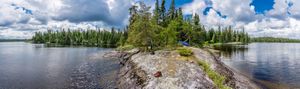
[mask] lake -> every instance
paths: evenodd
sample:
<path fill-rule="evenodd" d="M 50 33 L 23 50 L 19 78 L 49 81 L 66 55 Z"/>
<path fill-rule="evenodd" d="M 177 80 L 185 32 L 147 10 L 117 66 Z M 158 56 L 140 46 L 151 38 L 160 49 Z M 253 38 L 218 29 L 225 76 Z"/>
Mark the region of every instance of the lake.
<path fill-rule="evenodd" d="M 224 46 L 221 48 L 216 48 L 222 50 L 221 55 L 222 60 L 225 64 L 239 72 L 253 79 L 257 82 L 261 83 L 268 87 L 273 88 L 284 88 L 282 89 L 291 88 L 300 88 L 300 75 L 299 77 L 300 71 L 300 44 L 298 43 L 252 43 L 248 45 L 228 46 Z"/>
<path fill-rule="evenodd" d="M 38 44 L 33 44 L 22 42 L 0 42 L 0 89 L 45 89 L 78 88 L 115 88 L 117 72 L 120 68 L 119 63 L 117 59 L 111 59 L 103 58 L 104 53 L 112 50 L 113 49 L 108 49 L 88 47 L 44 47 L 44 45 Z"/>

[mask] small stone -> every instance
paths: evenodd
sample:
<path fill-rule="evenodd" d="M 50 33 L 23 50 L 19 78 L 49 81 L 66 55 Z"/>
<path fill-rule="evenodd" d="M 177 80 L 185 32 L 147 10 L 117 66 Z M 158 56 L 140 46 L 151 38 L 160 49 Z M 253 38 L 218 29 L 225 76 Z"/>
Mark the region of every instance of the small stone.
<path fill-rule="evenodd" d="M 190 63 L 194 63 L 194 61 L 190 61 Z"/>
<path fill-rule="evenodd" d="M 152 50 L 151 55 L 155 55 L 155 52 L 153 51 Z"/>
<path fill-rule="evenodd" d="M 161 71 L 159 71 L 155 73 L 154 76 L 157 77 L 161 77 L 162 75 Z"/>

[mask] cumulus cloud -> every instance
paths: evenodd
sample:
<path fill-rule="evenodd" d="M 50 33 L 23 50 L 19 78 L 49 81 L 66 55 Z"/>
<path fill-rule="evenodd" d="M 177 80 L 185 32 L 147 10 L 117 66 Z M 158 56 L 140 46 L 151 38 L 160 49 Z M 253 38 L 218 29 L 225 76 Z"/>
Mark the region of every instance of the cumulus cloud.
<path fill-rule="evenodd" d="M 14 7 L 9 4 L 5 3 L 1 3 L 0 6 L 0 12 L 1 10 L 0 17 L 0 26 L 8 26 L 13 24 L 17 22 L 24 23 L 28 22 L 28 21 L 30 18 L 30 16 L 26 14 L 22 13 L 23 11 L 19 9 L 15 9 Z"/>
<path fill-rule="evenodd" d="M 108 27 L 112 26 L 123 27 L 127 25 L 129 16 L 128 13 L 128 8 L 136 2 L 139 1 L 144 1 L 153 8 L 155 0 L 83 0 L 0 0 L 0 38 L 18 37 L 21 38 L 30 38 L 35 31 L 45 31 L 49 29 L 73 28 L 74 29 L 85 28 Z M 297 8 L 300 4 L 300 0 L 274 0 L 273 9 L 266 11 L 262 14 L 256 12 L 257 7 L 251 4 L 253 0 L 193 0 L 193 1 L 182 6 L 185 15 L 189 15 L 193 13 L 199 13 L 201 20 L 201 22 L 209 27 L 226 26 L 230 25 L 237 29 L 241 29 L 243 28 L 253 36 L 272 36 L 296 38 L 300 38 L 297 34 L 300 34 L 300 8 Z M 207 7 L 212 8 L 204 15 L 203 13 Z"/>
<path fill-rule="evenodd" d="M 190 14 L 203 12 L 208 5 L 209 5 L 211 4 L 207 4 L 205 1 L 207 0 L 195 0 L 191 3 L 187 4 L 182 7 L 184 12 L 184 14 Z"/>
<path fill-rule="evenodd" d="M 300 8 L 297 7 L 300 5 L 300 1 L 298 0 L 289 0 L 291 7 L 289 9 L 290 12 L 292 17 L 298 19 L 296 20 L 300 20 Z"/>
<path fill-rule="evenodd" d="M 251 0 L 242 0 L 244 1 L 236 0 L 228 0 L 224 1 L 216 0 L 195 0 L 191 3 L 183 6 L 183 9 L 185 14 L 198 13 L 201 17 L 203 23 L 210 25 L 232 25 L 236 24 L 232 22 L 236 21 L 239 22 L 248 23 L 254 21 L 256 17 L 254 9 L 251 5 L 250 7 Z M 209 10 L 208 14 L 207 15 L 203 15 L 203 11 L 208 7 L 210 7 L 214 10 Z M 223 15 L 227 17 L 225 18 L 220 18 L 220 15 L 218 15 L 217 11 Z"/>
<path fill-rule="evenodd" d="M 0 0 L 0 23 L 1 37 L 8 37 L 18 35 L 22 35 L 25 37 L 30 38 L 30 35 L 20 34 L 23 33 L 29 34 L 29 32 L 42 31 L 49 28 L 62 28 L 56 26 L 70 26 L 70 28 L 92 28 L 104 26 L 105 27 L 115 26 L 116 27 L 124 27 L 128 23 L 127 20 L 129 16 L 127 11 L 132 4 L 133 0 L 91 0 L 93 1 L 87 0 Z M 11 32 L 17 32 L 13 35 L 8 35 L 13 33 Z"/>
<path fill-rule="evenodd" d="M 273 9 L 267 11 L 261 14 L 257 14 L 255 10 L 255 6 L 251 4 L 253 0 L 197 0 L 192 1 L 194 2 L 184 5 L 183 9 L 185 14 L 197 13 L 200 14 L 202 23 L 210 27 L 215 27 L 220 25 L 224 26 L 228 26 L 230 25 L 239 30 L 244 28 L 251 35 L 256 37 L 259 36 L 268 36 L 281 37 L 300 38 L 297 34 L 300 34 L 300 9 L 296 7 L 300 5 L 300 0 L 274 0 Z M 206 7 L 212 7 L 215 10 L 209 10 L 205 16 L 203 13 Z M 222 15 L 226 15 L 226 18 L 221 18 L 216 11 L 222 13 Z M 210 3 L 206 3 L 209 1 Z"/>
<path fill-rule="evenodd" d="M 288 7 L 289 9 L 288 2 L 285 0 L 275 0 L 275 3 L 273 7 L 275 9 L 269 10 L 271 11 L 268 11 L 266 15 L 270 17 L 279 19 L 283 20 L 287 19 L 288 15 Z"/>
<path fill-rule="evenodd" d="M 74 22 L 91 21 L 96 21 L 100 20 L 109 21 L 109 17 L 110 11 L 109 13 L 109 8 L 106 2 L 102 0 L 96 0 L 92 1 L 86 0 L 75 0 L 77 1 L 71 0 L 66 0 L 63 2 L 65 6 L 60 9 L 58 10 L 60 10 L 54 18 L 55 20 L 59 20 L 63 21 L 64 20 L 69 20 L 70 22 Z"/>
<path fill-rule="evenodd" d="M 0 38 L 5 39 L 17 39 L 24 38 L 22 39 L 26 38 L 24 39 L 28 38 L 27 39 L 31 37 L 33 34 L 33 32 L 31 31 L 24 32 L 20 31 L 17 31 L 13 29 L 9 28 L 5 30 L 0 30 Z"/>

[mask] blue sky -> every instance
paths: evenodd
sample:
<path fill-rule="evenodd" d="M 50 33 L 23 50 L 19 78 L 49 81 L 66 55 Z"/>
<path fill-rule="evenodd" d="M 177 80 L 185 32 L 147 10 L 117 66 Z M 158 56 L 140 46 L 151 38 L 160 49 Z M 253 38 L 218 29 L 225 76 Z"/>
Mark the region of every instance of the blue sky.
<path fill-rule="evenodd" d="M 268 11 L 272 9 L 273 9 L 273 5 L 275 4 L 274 0 L 253 0 L 252 3 L 249 4 L 252 5 L 255 7 L 255 10 L 257 14 L 262 14 L 266 11 Z"/>
<path fill-rule="evenodd" d="M 187 3 L 190 3 L 194 0 L 175 0 L 175 6 L 178 7 L 179 7 Z M 171 0 L 166 0 L 167 5 L 166 6 L 167 9 L 170 5 L 171 3 Z"/>
<path fill-rule="evenodd" d="M 129 16 L 128 9 L 133 5 L 136 0 L 64 0 L 0 0 L 0 38 L 29 38 L 37 31 L 45 31 L 50 28 L 57 30 L 61 28 L 94 28 L 98 27 L 103 28 L 117 27 L 121 28 L 127 25 Z M 300 38 L 297 34 L 300 34 L 300 8 L 296 7 L 300 5 L 300 0 L 176 0 L 176 7 L 182 7 L 185 15 L 190 15 L 193 13 L 197 13 L 200 15 L 201 23 L 207 27 L 228 26 L 232 26 L 236 29 L 239 30 L 244 28 L 251 36 L 270 36 L 279 37 Z M 145 1 L 146 4 L 153 7 L 155 0 L 137 0 L 140 1 Z M 170 7 L 171 0 L 166 0 L 166 9 Z"/>
<path fill-rule="evenodd" d="M 255 10 L 256 14 L 264 14 L 265 11 L 269 11 L 269 10 L 273 9 L 273 5 L 275 4 L 274 0 L 252 0 L 252 2 L 248 5 L 251 5 L 255 7 Z M 185 4 L 190 3 L 194 0 L 176 0 L 176 4 L 177 2 L 176 6 L 179 7 L 180 7 Z M 203 12 L 204 15 L 208 15 L 206 14 L 210 11 L 208 10 L 214 9 L 210 6 L 207 6 Z M 222 17 L 223 17 L 223 18 L 227 16 L 223 15 L 222 14 L 222 13 L 218 11 L 217 10 L 217 14 Z M 172 0 L 168 0 L 167 3 L 170 3 L 171 1 Z M 206 0 L 204 1 L 210 2 L 210 0 Z M 214 3 L 210 3 L 208 4 L 212 4 Z M 168 6 L 170 5 L 166 6 L 166 7 L 170 7 Z"/>

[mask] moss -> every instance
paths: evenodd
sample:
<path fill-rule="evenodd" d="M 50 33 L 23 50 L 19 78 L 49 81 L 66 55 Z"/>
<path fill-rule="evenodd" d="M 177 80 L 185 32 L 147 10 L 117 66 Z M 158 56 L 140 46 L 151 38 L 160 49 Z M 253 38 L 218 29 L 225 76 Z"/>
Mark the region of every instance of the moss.
<path fill-rule="evenodd" d="M 193 54 L 192 50 L 188 48 L 184 47 L 180 47 L 182 48 L 178 48 L 177 51 L 181 56 L 185 56 L 186 57 L 194 55 Z"/>
<path fill-rule="evenodd" d="M 201 66 L 208 76 L 214 83 L 219 89 L 231 89 L 231 88 L 225 85 L 224 84 L 226 77 L 225 77 L 221 75 L 215 71 L 211 69 L 209 64 L 203 61 L 198 61 L 198 64 Z"/>
<path fill-rule="evenodd" d="M 136 48 L 132 45 L 123 45 L 125 46 L 120 46 L 115 50 L 121 51 L 125 51 L 130 50 Z"/>

